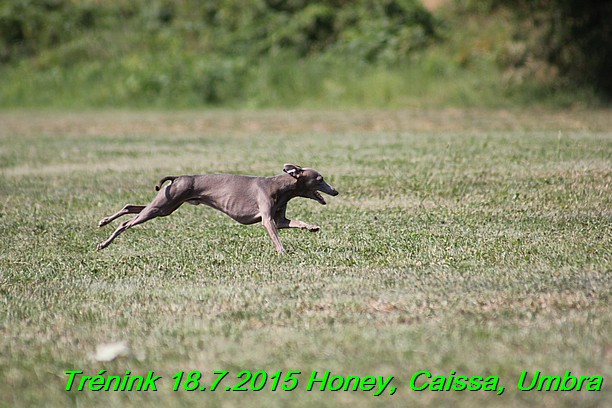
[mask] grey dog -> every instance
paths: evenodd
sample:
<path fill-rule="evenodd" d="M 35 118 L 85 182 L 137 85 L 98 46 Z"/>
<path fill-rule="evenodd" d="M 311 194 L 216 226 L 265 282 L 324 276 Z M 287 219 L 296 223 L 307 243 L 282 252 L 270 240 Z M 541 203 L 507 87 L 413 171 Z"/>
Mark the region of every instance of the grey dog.
<path fill-rule="evenodd" d="M 159 192 L 152 202 L 147 205 L 126 205 L 118 212 L 99 221 L 101 227 L 126 214 L 139 214 L 121 224 L 108 239 L 98 244 L 97 249 L 101 250 L 107 247 L 120 234 L 132 227 L 157 217 L 170 215 L 185 202 L 195 205 L 204 204 L 223 212 L 241 224 L 253 224 L 261 221 L 278 252 L 286 253 L 279 238 L 278 229 L 287 228 L 297 228 L 317 232 L 321 227 L 296 220 L 286 219 L 287 202 L 296 197 L 303 197 L 315 200 L 323 205 L 327 203 L 319 191 L 335 197 L 338 193 L 316 170 L 286 163 L 283 169 L 284 173 L 276 176 L 262 177 L 227 174 L 215 174 L 168 176 L 161 179 L 155 188 Z M 167 181 L 171 182 L 162 189 L 162 185 Z"/>

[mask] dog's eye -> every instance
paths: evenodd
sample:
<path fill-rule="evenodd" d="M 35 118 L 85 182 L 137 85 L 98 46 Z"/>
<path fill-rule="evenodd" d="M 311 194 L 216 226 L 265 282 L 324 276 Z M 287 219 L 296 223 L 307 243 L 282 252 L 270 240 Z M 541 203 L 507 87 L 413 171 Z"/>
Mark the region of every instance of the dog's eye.
<path fill-rule="evenodd" d="M 323 177 L 321 176 L 317 176 L 316 181 L 319 182 L 323 181 Z"/>

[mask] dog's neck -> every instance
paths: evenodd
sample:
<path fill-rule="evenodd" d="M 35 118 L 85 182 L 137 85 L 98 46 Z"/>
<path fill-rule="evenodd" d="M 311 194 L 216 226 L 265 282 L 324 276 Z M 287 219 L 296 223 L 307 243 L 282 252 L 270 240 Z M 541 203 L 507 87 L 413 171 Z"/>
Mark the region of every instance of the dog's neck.
<path fill-rule="evenodd" d="M 284 205 L 290 200 L 300 195 L 298 180 L 290 175 L 286 174 L 283 174 L 271 177 L 276 187 L 277 203 Z"/>

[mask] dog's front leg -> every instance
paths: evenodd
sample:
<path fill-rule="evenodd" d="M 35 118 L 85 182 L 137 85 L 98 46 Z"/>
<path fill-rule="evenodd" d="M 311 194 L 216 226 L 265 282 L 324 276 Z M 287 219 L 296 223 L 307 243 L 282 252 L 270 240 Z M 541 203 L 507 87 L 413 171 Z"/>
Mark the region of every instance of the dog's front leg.
<path fill-rule="evenodd" d="M 283 219 L 285 220 L 280 220 L 277 224 L 278 229 L 289 228 L 294 228 L 306 230 L 313 232 L 319 231 L 320 227 L 316 225 L 309 224 L 302 221 L 297 220 L 293 220 Z"/>
<path fill-rule="evenodd" d="M 308 230 L 308 231 L 315 232 L 320 230 L 320 226 L 309 224 L 305 222 L 298 220 L 290 220 L 286 218 L 286 207 L 279 210 L 276 215 L 275 220 L 276 225 L 278 229 L 293 228 Z"/>
<path fill-rule="evenodd" d="M 282 244 L 279 237 L 277 229 L 276 224 L 272 218 L 268 216 L 269 217 L 262 217 L 262 223 L 271 239 L 276 249 L 279 254 L 284 254 L 286 253 Z"/>

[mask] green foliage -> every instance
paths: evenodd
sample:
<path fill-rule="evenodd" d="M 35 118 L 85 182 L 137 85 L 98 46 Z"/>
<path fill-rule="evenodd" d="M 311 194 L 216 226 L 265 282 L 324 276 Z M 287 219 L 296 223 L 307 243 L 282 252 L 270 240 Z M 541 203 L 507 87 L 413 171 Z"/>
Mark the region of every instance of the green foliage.
<path fill-rule="evenodd" d="M 422 47 L 436 37 L 437 24 L 432 16 L 415 0 L 362 0 L 350 2 L 328 0 L 306 1 L 217 0 L 204 2 L 192 1 L 111 1 L 105 2 L 62 0 L 10 0 L 2 6 L 0 22 L 3 62 L 14 61 L 27 56 L 36 56 L 46 49 L 54 49 L 73 42 L 83 36 L 90 36 L 93 42 L 106 30 L 129 35 L 139 33 L 146 36 L 144 46 L 172 37 L 178 49 L 209 53 L 218 53 L 231 57 L 238 55 L 256 58 L 288 49 L 300 57 L 332 49 L 360 50 L 370 60 L 377 60 L 382 53 L 397 54 L 394 58 L 400 58 L 413 49 Z M 131 47 L 139 44 L 129 38 Z M 80 60 L 71 59 L 70 64 Z"/>
<path fill-rule="evenodd" d="M 302 80 L 291 72 L 318 64 L 340 66 L 343 72 L 347 70 L 354 76 L 362 72 L 350 68 L 355 64 L 380 64 L 387 66 L 405 61 L 413 51 L 423 49 L 436 40 L 439 24 L 416 0 L 311 1 L 220 0 L 216 1 L 132 1 L 12 0 L 4 3 L 0 12 L 0 65 L 6 85 L 0 92 L 1 104 L 23 104 L 73 106 L 143 105 L 190 106 L 205 104 L 227 104 L 246 100 L 248 105 L 271 98 L 247 92 L 253 88 L 261 89 L 260 72 L 278 71 L 277 63 L 286 68 L 280 75 Z M 290 93 L 293 86 L 281 79 L 288 86 L 282 90 L 270 82 L 271 93 Z M 303 75 L 313 79 L 323 71 L 317 69 Z M 31 84 L 19 79 L 31 77 Z"/>
<path fill-rule="evenodd" d="M 182 108 L 206 105 L 263 107 L 274 106 L 467 106 L 502 106 L 541 103 L 564 106 L 597 101 L 589 87 L 570 86 L 596 83 L 598 88 L 606 89 L 606 52 L 591 52 L 592 58 L 573 58 L 587 53 L 570 42 L 560 53 L 543 52 L 532 44 L 563 45 L 563 35 L 544 35 L 561 24 L 527 25 L 505 20 L 507 13 L 492 2 L 461 1 L 434 16 L 416 0 L 316 0 L 214 0 L 208 1 L 126 0 L 6 0 L 0 4 L 0 107 L 23 106 L 90 107 L 150 106 Z M 583 61 L 572 66 L 551 59 L 549 55 L 564 55 L 563 61 Z M 591 70 L 583 63 L 600 61 L 598 70 Z M 593 37 L 589 47 L 594 48 L 600 41 Z M 581 73 L 581 81 L 568 81 Z M 544 11 L 536 15 L 553 15 Z"/>
<path fill-rule="evenodd" d="M 607 99 L 612 98 L 612 24 L 612 3 L 608 1 L 584 0 L 490 0 L 477 2 L 469 1 L 459 2 L 470 11 L 476 9 L 487 12 L 502 8 L 513 10 L 515 27 L 513 34 L 513 41 L 509 43 L 499 62 L 515 82 L 520 82 L 529 77 L 535 77 L 538 82 L 546 86 L 559 88 L 590 86 Z"/>

